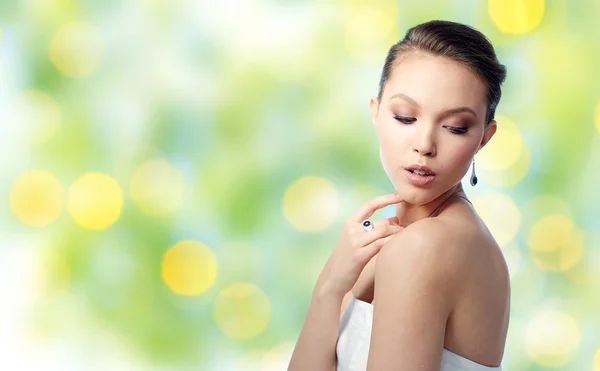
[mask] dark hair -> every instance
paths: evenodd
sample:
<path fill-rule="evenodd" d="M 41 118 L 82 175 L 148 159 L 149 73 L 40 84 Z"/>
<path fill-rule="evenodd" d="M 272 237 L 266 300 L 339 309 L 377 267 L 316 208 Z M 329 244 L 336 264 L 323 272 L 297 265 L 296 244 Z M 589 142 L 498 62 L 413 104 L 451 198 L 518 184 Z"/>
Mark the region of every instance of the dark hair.
<path fill-rule="evenodd" d="M 380 81 L 378 97 L 379 102 L 383 94 L 384 87 L 392 72 L 394 62 L 404 54 L 414 51 L 426 52 L 436 56 L 446 57 L 461 63 L 468 67 L 486 83 L 488 90 L 487 98 L 488 102 L 488 108 L 486 116 L 486 125 L 494 118 L 496 108 L 501 98 L 501 85 L 506 77 L 506 67 L 498 62 L 492 43 L 479 31 L 467 25 L 449 21 L 433 20 L 410 28 L 406 33 L 403 39 L 391 47 L 386 58 Z"/>

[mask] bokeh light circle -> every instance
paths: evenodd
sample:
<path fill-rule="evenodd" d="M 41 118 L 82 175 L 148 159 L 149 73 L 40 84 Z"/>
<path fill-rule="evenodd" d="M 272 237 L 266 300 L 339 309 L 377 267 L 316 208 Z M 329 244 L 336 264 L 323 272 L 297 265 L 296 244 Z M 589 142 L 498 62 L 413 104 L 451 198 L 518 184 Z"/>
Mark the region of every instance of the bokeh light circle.
<path fill-rule="evenodd" d="M 295 347 L 295 342 L 291 341 L 287 341 L 277 345 L 276 347 L 266 352 L 262 357 L 260 371 L 274 371 L 285 370 L 289 364 L 293 351 Z"/>
<path fill-rule="evenodd" d="M 580 342 L 580 331 L 577 322 L 571 317 L 561 312 L 553 310 L 547 310 L 536 315 L 527 326 L 525 343 L 527 352 L 531 358 L 539 365 L 545 367 L 558 368 L 570 361 Z"/>
<path fill-rule="evenodd" d="M 83 77 L 88 75 L 95 71 L 99 64 L 103 50 L 103 45 L 99 30 L 94 26 L 86 22 L 72 22 L 62 27 L 52 38 L 50 45 L 50 59 L 55 66 L 62 74 L 72 77 Z"/>
<path fill-rule="evenodd" d="M 514 122 L 505 116 L 498 116 L 494 119 L 497 121 L 497 128 L 493 137 L 479 153 L 477 159 L 477 165 L 488 171 L 503 171 L 515 164 L 522 153 L 524 143 L 520 132 Z"/>
<path fill-rule="evenodd" d="M 339 206 L 339 198 L 337 190 L 329 180 L 320 177 L 310 176 L 305 176 L 295 181 L 289 185 L 285 192 L 283 199 L 283 214 L 286 219 L 291 224 L 298 230 L 306 232 L 319 232 L 329 227 L 334 221 L 337 215 Z"/>
<path fill-rule="evenodd" d="M 583 252 L 583 233 L 574 223 L 571 218 L 565 215 L 557 214 L 550 214 L 542 217 L 534 224 L 530 231 L 528 243 L 531 256 L 535 264 L 541 269 L 553 271 L 566 271 L 579 261 Z"/>
<path fill-rule="evenodd" d="M 63 208 L 64 189 L 59 180 L 51 173 L 44 171 L 35 170 L 24 173 L 13 182 L 10 192 L 10 207 L 15 216 L 24 224 L 32 226 L 44 226 L 49 224 L 58 218 Z"/>
<path fill-rule="evenodd" d="M 521 223 L 521 215 L 512 198 L 505 194 L 494 192 L 473 197 L 472 200 L 473 205 L 479 215 L 486 224 L 499 245 L 504 246 L 513 240 L 518 230 Z"/>
<path fill-rule="evenodd" d="M 132 175 L 130 186 L 130 193 L 134 202 L 146 213 L 158 215 L 171 213 L 179 209 L 183 202 L 186 190 L 186 184 L 185 177 L 182 171 L 164 159 L 154 159 L 146 162 L 139 166 Z"/>
<path fill-rule="evenodd" d="M 166 285 L 175 293 L 188 296 L 200 295 L 213 285 L 217 275 L 217 259 L 209 247 L 202 243 L 191 240 L 182 240 L 169 248 L 165 253 L 162 260 L 162 277 Z"/>
<path fill-rule="evenodd" d="M 82 175 L 70 186 L 69 193 L 68 208 L 71 215 L 76 222 L 84 228 L 88 229 L 97 230 L 104 229 L 113 224 L 119 217 L 121 213 L 123 205 L 123 193 L 120 186 L 115 179 L 108 175 L 101 173 L 92 172 Z"/>
<path fill-rule="evenodd" d="M 496 132 L 490 141 L 478 153 L 475 158 L 476 170 L 479 177 L 486 182 L 494 185 L 507 187 L 515 184 L 521 180 L 528 172 L 531 158 L 530 151 L 517 126 L 512 120 L 504 116 L 498 116 L 494 119 L 498 122 Z"/>
<path fill-rule="evenodd" d="M 528 33 L 538 26 L 544 16 L 545 0 L 488 0 L 488 12 L 492 20 L 501 31 L 508 34 L 514 34 L 519 35 Z"/>
<path fill-rule="evenodd" d="M 593 367 L 593 371 L 600 371 L 600 347 L 598 347 L 596 351 L 594 356 Z"/>
<path fill-rule="evenodd" d="M 234 339 L 250 339 L 261 333 L 266 327 L 269 321 L 271 308 L 269 300 L 266 294 L 259 288 L 251 284 L 242 282 L 237 282 L 231 284 L 221 291 L 216 299 L 214 311 L 214 318 L 221 331 L 227 336 Z"/>
<path fill-rule="evenodd" d="M 345 43 L 347 50 L 351 53 L 353 57 L 360 61 L 379 65 L 381 56 L 379 51 L 388 47 L 392 44 L 398 41 L 399 31 L 397 26 L 398 22 L 397 17 L 397 5 L 392 1 L 388 1 L 383 4 L 380 3 L 378 7 L 373 7 L 370 3 L 366 2 L 359 4 L 355 1 L 347 1 L 343 10 L 346 31 L 345 36 Z"/>

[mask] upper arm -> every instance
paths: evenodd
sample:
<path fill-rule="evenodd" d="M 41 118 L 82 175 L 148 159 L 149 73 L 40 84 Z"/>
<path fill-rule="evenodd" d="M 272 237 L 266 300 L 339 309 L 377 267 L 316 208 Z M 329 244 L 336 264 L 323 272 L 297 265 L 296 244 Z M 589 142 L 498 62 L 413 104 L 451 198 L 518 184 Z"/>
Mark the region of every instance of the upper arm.
<path fill-rule="evenodd" d="M 410 226 L 384 246 L 379 253 L 375 274 L 375 296 L 374 315 L 368 364 L 368 370 L 439 370 L 444 342 L 446 322 L 452 310 L 457 290 L 457 276 L 462 262 L 461 253 L 453 247 L 452 239 L 440 221 L 425 219 Z"/>

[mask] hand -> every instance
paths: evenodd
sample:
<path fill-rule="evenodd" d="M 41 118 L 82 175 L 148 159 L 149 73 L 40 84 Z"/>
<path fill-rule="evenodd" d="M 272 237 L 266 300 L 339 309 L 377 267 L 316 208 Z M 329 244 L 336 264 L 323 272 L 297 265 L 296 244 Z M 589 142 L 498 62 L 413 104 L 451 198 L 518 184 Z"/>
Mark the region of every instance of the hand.
<path fill-rule="evenodd" d="M 342 296 L 352 289 L 366 265 L 394 235 L 401 231 L 405 228 L 399 225 L 397 217 L 394 217 L 373 221 L 373 230 L 365 231 L 361 224 L 365 219 L 369 219 L 377 210 L 389 205 L 398 203 L 403 201 L 395 194 L 390 194 L 371 199 L 353 213 L 351 217 L 345 221 L 340 237 L 334 249 L 325 266 L 323 279 L 318 279 L 326 286 L 329 291 Z"/>

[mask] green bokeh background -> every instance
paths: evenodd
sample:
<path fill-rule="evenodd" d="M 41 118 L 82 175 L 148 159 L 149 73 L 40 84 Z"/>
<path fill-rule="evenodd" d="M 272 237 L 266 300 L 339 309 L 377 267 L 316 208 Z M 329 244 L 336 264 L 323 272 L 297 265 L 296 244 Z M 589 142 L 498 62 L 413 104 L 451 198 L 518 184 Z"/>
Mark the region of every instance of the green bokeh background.
<path fill-rule="evenodd" d="M 600 126 L 595 109 L 600 99 L 600 1 L 546 1 L 542 19 L 529 33 L 505 33 L 491 17 L 487 1 L 301 1 L 231 0 L 222 2 L 145 0 L 129 1 L 28 0 L 0 3 L 0 151 L 2 159 L 0 191 L 6 198 L 0 214 L 2 296 L 0 358 L 3 369 L 69 370 L 283 370 L 301 328 L 315 281 L 349 213 L 372 196 L 393 190 L 380 164 L 377 139 L 369 118 L 368 99 L 377 93 L 379 74 L 388 49 L 412 25 L 432 19 L 454 20 L 474 26 L 490 38 L 509 73 L 497 113 L 514 121 L 532 156 L 525 177 L 506 187 L 481 174 L 477 187 L 464 186 L 471 197 L 500 193 L 511 197 L 520 213 L 520 224 L 509 248 L 513 290 L 511 323 L 503 366 L 508 370 L 600 370 L 600 197 Z M 111 175 L 123 190 L 123 208 L 117 221 L 103 230 L 89 230 L 78 225 L 67 209 L 68 187 L 88 171 Z M 557 272 L 536 265 L 527 245 L 531 229 L 547 207 L 549 213 L 563 211 L 583 234 L 583 255 L 569 270 Z M 283 197 L 290 184 L 306 175 L 327 178 L 340 194 L 341 205 L 334 221 L 317 233 L 295 229 L 283 213 Z M 182 240 L 194 240 L 207 245 L 218 261 L 218 275 L 210 288 L 196 296 L 177 295 L 161 278 L 162 258 L 169 247 Z M 220 291 L 236 281 L 253 284 L 267 295 L 270 307 L 265 329 L 247 340 L 228 337 L 215 320 L 215 307 Z M 143 162 L 157 158 L 165 159 L 184 174 L 183 204 L 170 214 L 152 215 L 141 209 L 129 193 L 132 175 Z M 65 189 L 60 216 L 43 226 L 31 226 L 19 219 L 10 207 L 11 192 L 17 179 L 33 169 L 51 172 Z M 536 316 L 549 308 L 573 318 L 578 331 L 574 348 L 561 362 L 540 363 L 526 348 Z M 80 56 L 98 53 L 98 65 L 79 77 L 62 70 L 50 56 L 50 47 L 58 32 L 81 20 L 97 31 L 99 44 L 82 44 Z M 22 119 L 36 109 L 21 98 L 29 91 L 43 92 L 60 113 L 56 126 L 46 140 L 31 140 L 45 130 L 46 111 L 35 120 Z M 552 196 L 561 206 L 532 202 L 540 195 Z M 560 331 L 549 326 L 548 339 L 560 345 Z"/>

